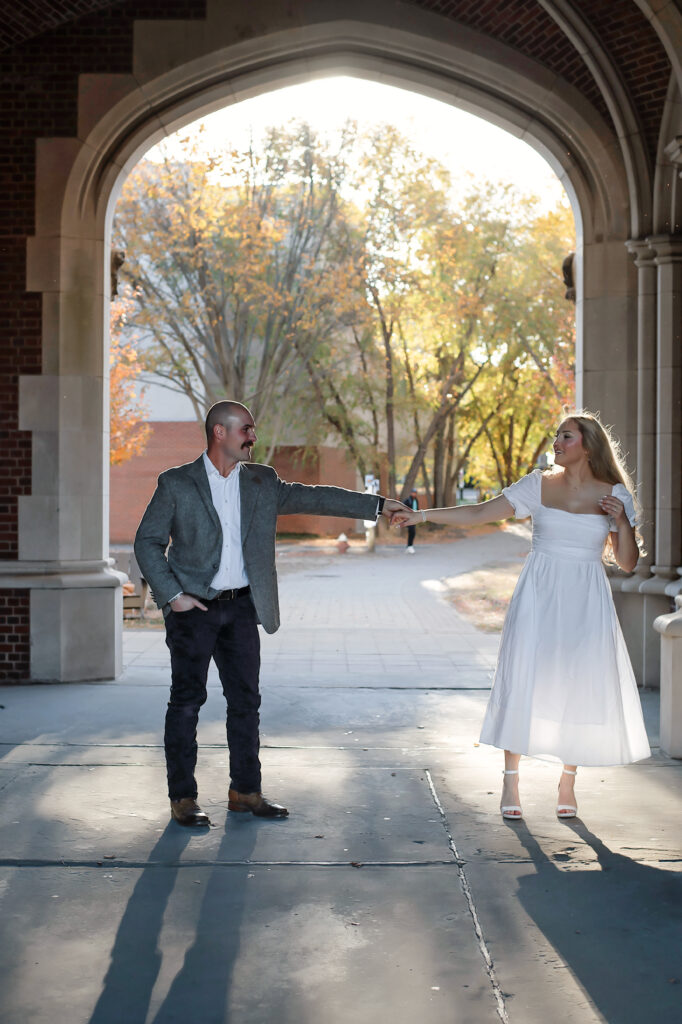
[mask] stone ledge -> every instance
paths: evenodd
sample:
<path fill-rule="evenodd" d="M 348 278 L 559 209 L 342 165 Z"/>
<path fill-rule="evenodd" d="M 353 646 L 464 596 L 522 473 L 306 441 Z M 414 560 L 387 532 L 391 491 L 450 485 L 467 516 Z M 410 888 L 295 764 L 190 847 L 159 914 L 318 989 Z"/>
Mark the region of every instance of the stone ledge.
<path fill-rule="evenodd" d="M 14 589 L 80 589 L 119 588 L 127 579 L 126 575 L 111 569 L 112 559 L 88 561 L 31 561 L 25 560 L 9 561 L 0 561 L 0 587 Z"/>

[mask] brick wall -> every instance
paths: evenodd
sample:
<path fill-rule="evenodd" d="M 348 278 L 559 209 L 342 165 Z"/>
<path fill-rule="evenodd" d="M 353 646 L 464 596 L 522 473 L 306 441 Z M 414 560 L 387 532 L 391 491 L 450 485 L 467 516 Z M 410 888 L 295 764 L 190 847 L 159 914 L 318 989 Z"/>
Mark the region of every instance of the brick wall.
<path fill-rule="evenodd" d="M 600 113 L 607 123 L 612 126 L 611 117 L 598 85 L 581 56 L 556 23 L 535 0 L 505 0 L 501 2 L 474 0 L 406 0 L 414 5 L 462 22 L 511 46 L 560 75 L 581 92 Z M 633 0 L 572 0 L 604 47 L 618 61 L 618 72 L 638 112 L 651 160 L 655 162 L 659 127 L 671 69 L 665 49 L 654 29 Z"/>
<path fill-rule="evenodd" d="M 18 431 L 18 375 L 41 372 L 41 296 L 26 292 L 26 238 L 34 233 L 35 139 L 43 137 L 75 136 L 77 125 L 77 90 L 79 73 L 131 71 L 133 18 L 181 18 L 202 17 L 205 13 L 205 0 L 150 0 L 124 3 L 57 28 L 50 33 L 28 41 L 3 54 L 0 75 L 0 440 L 0 558 L 17 558 L 17 498 L 30 492 L 31 451 L 29 434 Z"/>
<path fill-rule="evenodd" d="M 31 39 L 2 54 L 0 76 L 0 560 L 18 558 L 17 499 L 31 492 L 31 436 L 18 428 L 18 376 L 41 372 L 41 295 L 26 293 L 26 238 L 34 233 L 35 147 L 37 138 L 75 136 L 77 124 L 77 90 L 79 73 L 131 71 L 133 18 L 203 17 L 205 13 L 205 0 L 151 0 L 117 4 L 116 8 L 78 19 L 38 38 Z M 22 607 L 23 623 L 0 621 L 0 640 L 6 660 L 0 660 L 0 679 L 29 678 L 28 592 L 11 591 L 11 600 Z M 38 19 L 41 5 L 37 5 L 34 18 Z"/>
<path fill-rule="evenodd" d="M 325 446 L 317 446 L 313 455 L 295 447 L 284 447 L 276 449 L 272 463 L 281 479 L 291 482 L 333 485 L 355 490 L 361 489 L 356 470 L 343 450 Z M 309 534 L 318 536 L 335 537 L 343 532 L 349 535 L 355 531 L 356 520 L 332 517 L 297 515 L 289 515 L 278 518 L 278 532 Z"/>
<path fill-rule="evenodd" d="M 24 253 L 24 240 L 4 239 L 0 243 L 0 265 L 4 265 L 3 283 L 11 284 L 4 294 L 0 293 L 0 475 L 0 559 L 17 559 L 18 529 L 17 508 L 19 496 L 29 494 L 31 489 L 31 434 L 18 428 L 18 381 L 20 375 L 38 373 L 41 369 L 41 351 L 40 338 L 41 310 L 39 296 L 25 294 Z"/>
<path fill-rule="evenodd" d="M 29 641 L 30 619 L 30 591 L 14 589 L 0 591 L 0 680 L 4 682 L 22 682 L 28 680 L 30 675 L 30 645 Z"/>
<path fill-rule="evenodd" d="M 653 167 L 656 159 L 660 126 L 671 70 L 667 54 L 655 30 L 632 0 L 572 0 L 617 64 L 619 74 L 637 110 Z"/>
<path fill-rule="evenodd" d="M 195 459 L 205 446 L 203 431 L 196 422 L 155 422 L 150 424 L 151 431 L 145 452 L 118 466 L 112 466 L 110 472 L 110 514 L 109 535 L 111 544 L 125 544 L 132 543 L 137 527 L 156 486 L 158 475 L 168 468 L 186 463 Z"/>
<path fill-rule="evenodd" d="M 155 489 L 158 476 L 163 470 L 195 460 L 205 447 L 203 432 L 195 422 L 154 422 L 145 452 L 110 470 L 110 541 L 112 545 L 131 544 L 141 517 Z M 357 490 L 358 484 L 355 468 L 347 459 L 344 452 L 333 448 L 320 446 L 316 451 L 307 455 L 299 448 L 290 446 L 277 449 L 272 464 L 283 480 L 314 484 L 330 484 Z M 336 536 L 342 532 L 353 532 L 355 520 L 299 515 L 281 517 L 279 524 L 280 532 L 309 534 L 321 536 Z"/>

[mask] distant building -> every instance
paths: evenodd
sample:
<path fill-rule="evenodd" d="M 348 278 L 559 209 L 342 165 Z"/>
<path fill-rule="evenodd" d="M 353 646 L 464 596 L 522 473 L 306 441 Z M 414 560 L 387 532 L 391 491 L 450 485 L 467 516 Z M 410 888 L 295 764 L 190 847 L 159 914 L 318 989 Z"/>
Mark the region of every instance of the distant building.
<path fill-rule="evenodd" d="M 194 460 L 205 449 L 205 436 L 197 421 L 190 400 L 156 384 L 146 386 L 144 395 L 149 414 L 147 421 L 151 427 L 151 434 L 144 453 L 110 469 L 109 536 L 111 545 L 126 546 L 132 543 L 137 526 L 156 485 L 158 475 L 167 468 Z M 353 489 L 365 489 L 356 468 L 343 450 L 330 445 L 319 445 L 305 449 L 295 444 L 284 444 L 276 449 L 272 464 L 282 479 L 310 484 L 332 484 Z M 357 525 L 355 520 L 302 515 L 281 517 L 279 524 L 280 532 L 328 536 L 355 532 Z"/>

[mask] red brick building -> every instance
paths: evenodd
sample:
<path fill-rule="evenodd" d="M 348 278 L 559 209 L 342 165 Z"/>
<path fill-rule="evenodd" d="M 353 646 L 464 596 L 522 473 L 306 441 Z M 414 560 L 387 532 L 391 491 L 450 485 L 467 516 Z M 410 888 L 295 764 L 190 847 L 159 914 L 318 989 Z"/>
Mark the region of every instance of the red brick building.
<path fill-rule="evenodd" d="M 126 545 L 132 543 L 138 524 L 155 487 L 158 475 L 167 468 L 195 460 L 205 447 L 204 433 L 196 422 L 157 422 L 150 423 L 151 433 L 144 453 L 112 468 L 110 474 L 109 536 L 112 545 Z M 342 450 L 324 446 L 304 451 L 292 445 L 276 449 L 272 464 L 282 479 L 310 484 L 333 484 L 351 489 L 361 488 L 356 471 Z M 280 518 L 279 525 L 282 532 L 336 537 L 341 532 L 352 533 L 356 527 L 356 520 L 302 515 L 293 515 Z"/>

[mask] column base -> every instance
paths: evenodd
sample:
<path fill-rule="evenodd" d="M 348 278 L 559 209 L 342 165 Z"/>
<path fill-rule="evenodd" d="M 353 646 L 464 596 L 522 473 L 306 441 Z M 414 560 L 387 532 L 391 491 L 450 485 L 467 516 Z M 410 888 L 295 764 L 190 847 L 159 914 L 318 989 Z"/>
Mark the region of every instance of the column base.
<path fill-rule="evenodd" d="M 31 678 L 36 681 L 75 682 L 91 680 L 113 679 L 122 672 L 122 636 L 123 602 L 121 587 L 104 589 L 32 590 L 30 604 Z"/>
<path fill-rule="evenodd" d="M 30 682 L 76 682 L 92 680 L 113 679 L 122 672 L 122 636 L 123 600 L 121 584 L 126 579 L 125 575 L 111 570 L 109 561 L 77 562 L 0 562 L 0 586 L 30 591 Z"/>
<path fill-rule="evenodd" d="M 662 751 L 672 758 L 682 758 L 682 596 L 677 596 L 676 601 L 676 611 L 656 618 L 655 627 L 660 636 L 661 655 L 660 743 Z"/>

